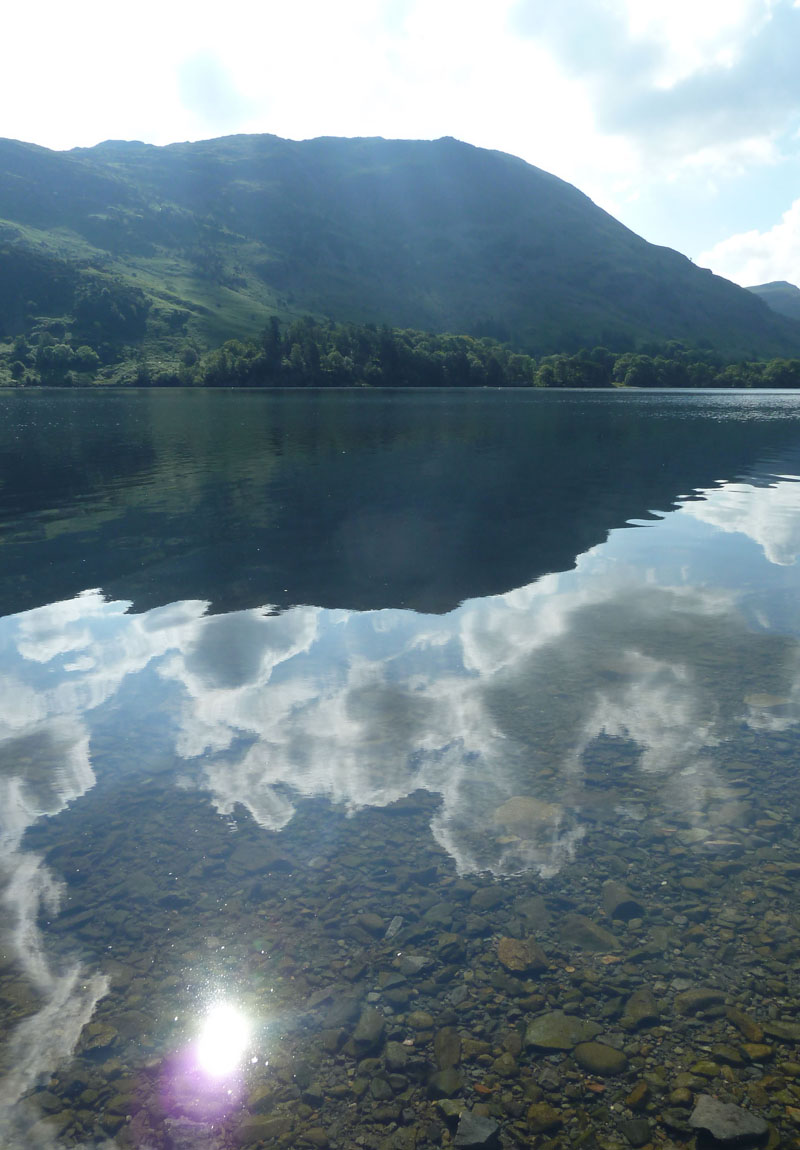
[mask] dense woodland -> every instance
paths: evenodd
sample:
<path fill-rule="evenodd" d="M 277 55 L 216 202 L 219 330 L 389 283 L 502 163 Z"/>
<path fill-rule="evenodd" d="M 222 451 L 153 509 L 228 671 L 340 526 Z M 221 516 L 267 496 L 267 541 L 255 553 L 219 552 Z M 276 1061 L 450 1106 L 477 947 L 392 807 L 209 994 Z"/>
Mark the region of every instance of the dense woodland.
<path fill-rule="evenodd" d="M 614 353 L 603 347 L 537 358 L 516 352 L 493 339 L 393 329 L 386 326 L 325 323 L 308 317 L 284 326 L 273 317 L 258 341 L 231 340 L 204 355 L 188 341 L 171 362 L 151 359 L 132 349 L 122 377 L 117 366 L 113 379 L 129 386 L 244 387 L 549 387 L 553 388 L 654 387 L 682 388 L 729 387 L 800 388 L 800 358 L 731 363 L 712 349 L 689 348 L 677 341 Z M 15 386 L 95 386 L 104 384 L 103 355 L 86 342 L 75 347 L 69 334 L 47 331 L 31 339 L 20 335 L 0 355 L 0 378 Z"/>

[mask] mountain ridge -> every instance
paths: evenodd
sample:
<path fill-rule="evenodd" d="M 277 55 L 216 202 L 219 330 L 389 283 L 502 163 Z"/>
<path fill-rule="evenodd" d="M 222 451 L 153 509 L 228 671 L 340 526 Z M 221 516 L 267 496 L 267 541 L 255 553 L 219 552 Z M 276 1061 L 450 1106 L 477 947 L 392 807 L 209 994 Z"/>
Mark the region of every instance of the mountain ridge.
<path fill-rule="evenodd" d="M 800 288 L 787 281 L 772 281 L 764 284 L 752 286 L 746 289 L 760 298 L 775 312 L 792 319 L 800 320 Z"/>
<path fill-rule="evenodd" d="M 201 350 L 233 338 L 257 334 L 271 314 L 291 318 L 307 313 L 348 321 L 489 336 L 536 355 L 604 343 L 618 351 L 668 339 L 717 348 L 732 358 L 800 353 L 800 323 L 776 314 L 760 297 L 695 266 L 682 254 L 650 244 L 560 178 L 506 153 L 478 148 L 449 137 L 428 141 L 325 137 L 301 142 L 257 133 L 161 146 L 117 139 L 60 153 L 19 141 L 0 140 L 0 265 L 13 270 L 0 294 L 0 337 L 40 336 L 42 330 L 97 348 L 103 360 L 113 359 L 115 344 L 145 355 L 176 356 L 187 343 Z"/>

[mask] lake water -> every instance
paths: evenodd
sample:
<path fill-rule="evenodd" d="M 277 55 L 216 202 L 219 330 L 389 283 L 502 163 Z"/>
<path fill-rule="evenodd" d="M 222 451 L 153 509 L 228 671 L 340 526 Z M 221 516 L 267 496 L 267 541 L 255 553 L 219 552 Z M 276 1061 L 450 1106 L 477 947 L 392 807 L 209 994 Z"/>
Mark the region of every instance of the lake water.
<path fill-rule="evenodd" d="M 743 1145 L 800 1146 L 800 577 L 800 393 L 146 393 L 0 393 L 0 1073 L 0 1142 L 5 1148 L 107 1146 L 143 1148 L 528 1146 L 568 1147 L 689 1146 L 705 1122 L 706 1094 L 733 1104 Z"/>

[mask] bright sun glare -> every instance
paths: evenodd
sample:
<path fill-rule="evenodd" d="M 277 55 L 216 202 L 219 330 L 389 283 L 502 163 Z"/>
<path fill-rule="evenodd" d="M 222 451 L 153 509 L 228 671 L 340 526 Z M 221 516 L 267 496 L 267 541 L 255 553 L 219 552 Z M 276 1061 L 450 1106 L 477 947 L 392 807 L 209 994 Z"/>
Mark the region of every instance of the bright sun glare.
<path fill-rule="evenodd" d="M 209 1074 L 215 1077 L 222 1077 L 235 1071 L 241 1063 L 250 1039 L 251 1028 L 246 1018 L 235 1008 L 228 1003 L 220 1002 L 211 1007 L 203 1022 L 198 1043 L 198 1060 L 201 1067 Z"/>

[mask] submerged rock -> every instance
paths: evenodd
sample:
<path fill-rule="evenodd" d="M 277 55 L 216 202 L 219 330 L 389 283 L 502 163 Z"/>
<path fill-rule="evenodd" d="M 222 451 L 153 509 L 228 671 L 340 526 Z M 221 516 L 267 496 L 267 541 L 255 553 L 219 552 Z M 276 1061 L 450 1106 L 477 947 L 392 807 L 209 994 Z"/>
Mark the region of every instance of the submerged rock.
<path fill-rule="evenodd" d="M 630 996 L 626 1003 L 621 1021 L 621 1025 L 627 1030 L 633 1030 L 657 1023 L 660 1016 L 660 1012 L 654 996 L 650 988 L 645 986 L 638 989 Z"/>
<path fill-rule="evenodd" d="M 498 1123 L 490 1118 L 476 1114 L 470 1110 L 464 1110 L 460 1117 L 453 1144 L 461 1150 L 489 1150 L 500 1145 L 500 1129 Z"/>
<path fill-rule="evenodd" d="M 692 1128 L 707 1131 L 711 1136 L 724 1145 L 756 1145 L 768 1135 L 768 1126 L 765 1120 L 732 1103 L 724 1103 L 709 1095 L 700 1095 L 689 1119 L 689 1124 Z"/>
<path fill-rule="evenodd" d="M 641 903 L 635 898 L 624 884 L 613 880 L 609 880 L 603 883 L 602 894 L 603 909 L 609 917 L 628 921 L 633 918 L 638 918 L 643 915 L 644 909 Z"/>
<path fill-rule="evenodd" d="M 357 1054 L 361 1057 L 379 1047 L 383 1037 L 385 1026 L 383 1015 L 373 1007 L 367 1005 L 363 1010 L 353 1033 L 353 1041 Z"/>
<path fill-rule="evenodd" d="M 529 1107 L 526 1115 L 528 1126 L 532 1133 L 536 1134 L 548 1132 L 560 1128 L 563 1124 L 563 1118 L 559 1110 L 545 1102 L 535 1102 Z"/>
<path fill-rule="evenodd" d="M 611 932 L 600 926 L 584 915 L 576 914 L 566 914 L 563 919 L 560 928 L 560 934 L 562 941 L 578 946 L 589 951 L 617 951 L 621 949 L 621 945 L 619 941 Z"/>
<path fill-rule="evenodd" d="M 596 1037 L 603 1030 L 600 1025 L 559 1011 L 555 1011 L 536 1018 L 528 1026 L 525 1036 L 525 1046 L 552 1050 L 570 1050 L 582 1042 L 587 1042 Z"/>
<path fill-rule="evenodd" d="M 461 1057 L 461 1038 L 456 1029 L 452 1027 L 444 1027 L 437 1031 L 434 1041 L 434 1050 L 437 1066 L 442 1070 L 459 1065 Z"/>
<path fill-rule="evenodd" d="M 644 1146 L 651 1141 L 652 1130 L 649 1121 L 643 1118 L 639 1118 L 621 1122 L 619 1127 L 620 1131 L 632 1147 L 636 1148 Z"/>
<path fill-rule="evenodd" d="M 763 1025 L 763 1032 L 770 1037 L 794 1043 L 800 1043 L 800 1022 L 786 1021 L 766 1021 Z"/>
<path fill-rule="evenodd" d="M 725 1002 L 725 994 L 718 990 L 707 988 L 698 988 L 684 991 L 676 995 L 674 1004 L 676 1013 L 683 1016 L 694 1015 L 699 1011 Z"/>
<path fill-rule="evenodd" d="M 539 945 L 532 939 L 501 938 L 498 943 L 497 950 L 499 962 L 508 970 L 516 973 L 541 972 L 547 968 L 547 961 L 545 953 Z"/>
<path fill-rule="evenodd" d="M 574 1058 L 582 1068 L 592 1074 L 603 1077 L 620 1073 L 627 1067 L 627 1058 L 623 1052 L 602 1043 L 589 1041 L 578 1044 L 574 1050 Z"/>

